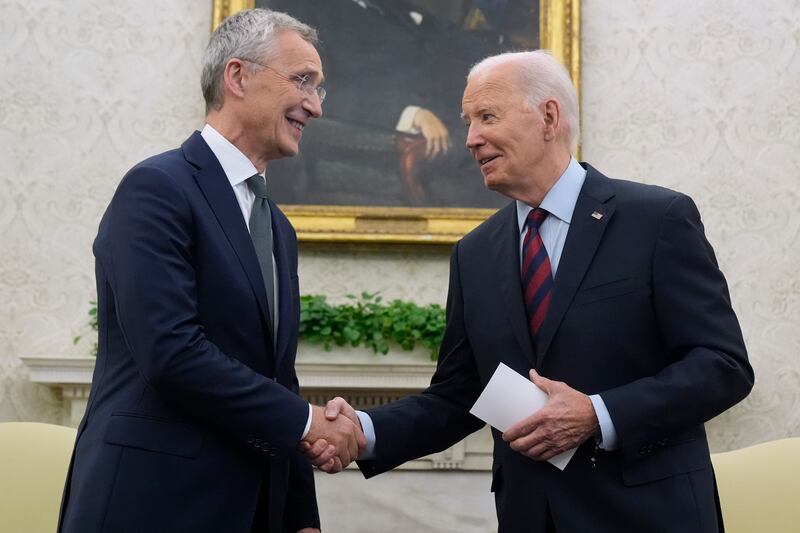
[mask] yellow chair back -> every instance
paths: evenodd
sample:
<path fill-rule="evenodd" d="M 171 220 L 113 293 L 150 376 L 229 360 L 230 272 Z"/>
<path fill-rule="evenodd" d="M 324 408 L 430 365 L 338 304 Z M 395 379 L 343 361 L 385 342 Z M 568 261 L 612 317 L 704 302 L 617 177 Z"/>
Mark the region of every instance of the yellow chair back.
<path fill-rule="evenodd" d="M 800 438 L 788 438 L 764 443 L 738 450 L 712 455 L 726 532 L 731 533 L 778 532 L 791 532 L 800 533 Z"/>
<path fill-rule="evenodd" d="M 56 529 L 60 504 L 69 462 L 77 431 L 72 428 L 46 424 L 22 422 L 0 423 L 0 496 L 0 533 L 53 533 Z"/>

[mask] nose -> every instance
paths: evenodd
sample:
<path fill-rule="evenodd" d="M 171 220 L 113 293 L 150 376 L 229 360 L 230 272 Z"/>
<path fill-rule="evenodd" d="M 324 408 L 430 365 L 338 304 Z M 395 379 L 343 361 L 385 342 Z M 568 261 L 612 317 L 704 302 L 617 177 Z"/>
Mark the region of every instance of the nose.
<path fill-rule="evenodd" d="M 311 92 L 307 97 L 303 99 L 303 109 L 307 111 L 312 117 L 316 118 L 320 118 L 323 114 L 322 109 L 322 103 L 319 96 L 316 92 Z"/>
<path fill-rule="evenodd" d="M 467 133 L 466 143 L 466 147 L 471 151 L 473 151 L 484 144 L 486 143 L 481 134 L 480 125 L 474 122 L 469 125 Z"/>

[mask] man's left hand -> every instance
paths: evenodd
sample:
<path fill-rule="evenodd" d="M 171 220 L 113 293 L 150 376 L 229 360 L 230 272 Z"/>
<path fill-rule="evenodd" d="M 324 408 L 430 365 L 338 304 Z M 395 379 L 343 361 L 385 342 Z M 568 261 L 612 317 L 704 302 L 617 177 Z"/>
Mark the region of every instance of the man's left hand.
<path fill-rule="evenodd" d="M 547 460 L 560 453 L 580 445 L 599 430 L 599 423 L 590 398 L 562 382 L 552 381 L 540 376 L 533 369 L 529 372 L 531 381 L 549 395 L 549 399 L 546 405 L 534 414 L 516 424 L 503 433 L 503 439 L 510 444 L 511 448 L 534 460 L 541 461 Z"/>

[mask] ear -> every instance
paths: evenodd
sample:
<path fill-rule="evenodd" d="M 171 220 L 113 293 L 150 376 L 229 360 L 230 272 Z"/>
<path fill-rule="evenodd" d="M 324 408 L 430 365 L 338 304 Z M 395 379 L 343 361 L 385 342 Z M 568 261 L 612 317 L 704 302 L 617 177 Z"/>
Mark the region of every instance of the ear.
<path fill-rule="evenodd" d="M 244 94 L 245 81 L 249 73 L 243 61 L 237 58 L 231 58 L 225 65 L 223 73 L 223 82 L 225 93 L 228 93 L 238 98 L 242 98 Z"/>
<path fill-rule="evenodd" d="M 557 99 L 547 99 L 541 106 L 544 123 L 544 135 L 546 141 L 552 141 L 556 139 L 557 133 L 559 131 L 561 106 Z"/>

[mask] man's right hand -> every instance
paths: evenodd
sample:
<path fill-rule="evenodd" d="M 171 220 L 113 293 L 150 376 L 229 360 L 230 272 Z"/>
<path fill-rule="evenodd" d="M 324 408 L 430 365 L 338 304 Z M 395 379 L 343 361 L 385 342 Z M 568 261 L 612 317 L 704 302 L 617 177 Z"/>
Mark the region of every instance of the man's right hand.
<path fill-rule="evenodd" d="M 350 416 L 338 417 L 338 408 L 335 412 L 329 407 L 312 406 L 312 422 L 308 433 L 298 448 L 305 453 L 314 465 L 327 472 L 339 471 L 356 459 L 360 452 L 367 444 L 354 410 L 355 423 Z"/>
<path fill-rule="evenodd" d="M 440 119 L 431 111 L 424 108 L 420 108 L 415 115 L 412 123 L 414 127 L 418 129 L 426 141 L 426 157 L 430 159 L 445 153 L 450 149 L 451 143 L 448 129 Z"/>
<path fill-rule="evenodd" d="M 336 397 L 328 402 L 324 410 L 324 419 L 326 423 L 350 425 L 355 429 L 356 451 L 349 447 L 347 449 L 347 456 L 337 453 L 338 447 L 333 443 L 324 438 L 314 439 L 312 436 L 318 413 L 322 411 L 322 407 L 312 406 L 312 427 L 305 439 L 300 444 L 299 449 L 306 454 L 311 462 L 321 470 L 330 473 L 337 473 L 344 469 L 351 461 L 356 459 L 358 455 L 366 446 L 366 442 L 359 419 L 354 409 L 342 397 Z"/>

